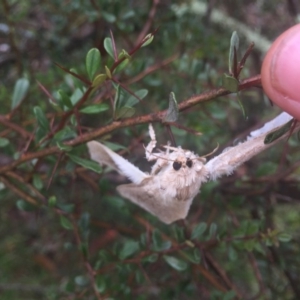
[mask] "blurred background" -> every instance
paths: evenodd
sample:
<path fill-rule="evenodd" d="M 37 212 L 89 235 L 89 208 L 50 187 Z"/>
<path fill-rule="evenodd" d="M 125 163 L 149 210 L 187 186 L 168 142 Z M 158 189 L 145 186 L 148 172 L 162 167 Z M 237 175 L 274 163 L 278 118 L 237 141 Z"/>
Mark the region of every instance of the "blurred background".
<path fill-rule="evenodd" d="M 255 45 L 244 66 L 239 80 L 247 79 L 259 74 L 264 54 L 277 36 L 298 22 L 300 2 L 296 0 L 275 1 L 215 1 L 167 1 L 163 0 L 137 1 L 106 0 L 32 1 L 1 0 L 0 19 L 0 299 L 272 299 L 300 299 L 299 212 L 299 141 L 296 136 L 255 157 L 239 168 L 233 175 L 204 185 L 195 200 L 186 220 L 167 225 L 118 195 L 115 187 L 128 181 L 120 175 L 103 167 L 98 173 L 88 170 L 88 153 L 84 143 L 72 148 L 70 155 L 51 151 L 39 157 L 34 154 L 58 145 L 64 151 L 69 151 L 61 143 L 107 125 L 117 118 L 122 120 L 161 111 L 168 107 L 169 92 L 174 92 L 178 103 L 222 86 L 222 75 L 229 72 L 228 59 L 231 35 L 236 30 L 239 37 L 238 62 L 253 41 Z M 220 144 L 218 152 L 243 140 L 247 134 L 280 112 L 264 95 L 261 87 L 250 86 L 242 91 L 203 102 L 180 113 L 178 123 L 203 135 L 197 137 L 188 131 L 172 127 L 176 143 L 203 156 Z M 145 160 L 144 147 L 149 141 L 147 124 L 120 128 L 98 138 L 143 170 L 150 171 L 150 164 Z M 108 76 L 105 66 L 111 69 L 116 61 L 109 51 L 112 40 L 118 53 L 133 53 L 125 65 L 88 95 L 84 111 L 71 110 L 87 92 L 91 78 L 86 66 L 86 55 L 91 48 L 97 48 L 101 55 L 100 67 L 95 73 Z M 129 101 L 131 92 L 144 95 L 143 102 L 135 101 L 134 110 L 116 118 L 114 104 Z M 170 138 L 164 125 L 154 124 L 159 146 L 165 144 Z M 29 153 L 33 157 L 5 171 L 4 166 Z M 144 47 L 138 47 L 149 32 L 154 34 L 154 41 Z M 60 124 L 60 130 L 52 136 L 50 131 Z M 68 70 L 78 74 L 79 79 L 71 75 Z"/>

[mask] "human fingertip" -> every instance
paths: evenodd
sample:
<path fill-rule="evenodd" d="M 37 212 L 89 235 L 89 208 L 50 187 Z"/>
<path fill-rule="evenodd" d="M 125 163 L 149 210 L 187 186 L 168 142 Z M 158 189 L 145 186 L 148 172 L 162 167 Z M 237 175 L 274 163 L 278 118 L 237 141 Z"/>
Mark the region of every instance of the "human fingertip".
<path fill-rule="evenodd" d="M 263 89 L 269 98 L 280 107 L 298 119 L 300 119 L 300 80 L 299 82 L 300 74 L 300 23 L 299 25 L 294 26 L 280 35 L 271 46 L 265 57 L 262 67 L 261 76 Z"/>

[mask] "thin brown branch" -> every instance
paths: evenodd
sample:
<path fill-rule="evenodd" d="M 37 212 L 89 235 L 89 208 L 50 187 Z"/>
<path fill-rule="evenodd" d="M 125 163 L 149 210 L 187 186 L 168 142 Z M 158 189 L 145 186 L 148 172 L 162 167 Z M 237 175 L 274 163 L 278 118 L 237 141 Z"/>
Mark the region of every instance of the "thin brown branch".
<path fill-rule="evenodd" d="M 103 298 L 100 294 L 97 288 L 97 285 L 95 279 L 96 272 L 94 270 L 87 259 L 83 254 L 81 251 L 81 257 L 90 279 L 94 292 L 95 295 L 98 300 L 102 300 Z M 79 250 L 82 244 L 81 238 L 78 230 L 77 223 L 74 217 L 72 219 L 73 228 L 74 230 L 73 231 L 75 235 L 76 242 Z"/>
<path fill-rule="evenodd" d="M 134 77 L 131 78 L 126 81 L 125 84 L 128 85 L 132 84 L 140 80 L 148 75 L 165 66 L 169 64 L 175 60 L 179 57 L 179 54 L 175 54 L 170 57 L 154 65 L 149 67 Z"/>
<path fill-rule="evenodd" d="M 262 276 L 258 266 L 257 261 L 256 261 L 254 256 L 253 253 L 248 253 L 248 257 L 251 265 L 254 271 L 255 276 L 259 285 L 259 292 L 258 296 L 261 295 L 265 295 L 266 288 L 263 282 Z"/>
<path fill-rule="evenodd" d="M 0 116 L 0 123 L 5 126 L 18 133 L 23 137 L 25 138 L 29 138 L 31 135 L 32 134 L 28 132 L 23 128 L 16 124 L 9 121 L 5 116 L 1 115 Z"/>
<path fill-rule="evenodd" d="M 78 79 L 87 85 L 90 86 L 92 82 L 91 82 L 87 80 L 83 77 L 76 73 L 71 71 L 68 69 L 55 62 L 54 63 L 55 65 L 67 73 L 70 74 Z"/>
<path fill-rule="evenodd" d="M 254 47 L 254 43 L 252 42 L 249 46 L 241 60 L 238 65 L 237 76 L 236 78 L 238 78 L 242 70 L 247 59 L 251 53 Z"/>
<path fill-rule="evenodd" d="M 65 153 L 60 152 L 62 153 L 59 153 L 58 158 L 56 161 L 52 171 L 49 179 L 47 185 L 47 190 L 48 190 L 50 186 L 53 179 L 55 173 L 59 164 L 60 163 L 62 158 L 64 154 Z"/>
<path fill-rule="evenodd" d="M 298 280 L 295 277 L 290 270 L 284 267 L 282 269 L 282 257 L 281 259 L 275 247 L 269 247 L 269 249 L 272 255 L 272 257 L 278 266 L 278 268 L 282 270 L 284 273 L 290 285 L 290 286 L 294 293 L 294 299 L 300 299 L 300 288 Z"/>
<path fill-rule="evenodd" d="M 39 205 L 37 201 L 32 197 L 17 187 L 3 176 L 0 176 L 0 181 L 2 181 L 7 188 L 8 188 L 23 199 L 28 202 L 32 204 L 37 206 Z"/>
<path fill-rule="evenodd" d="M 133 56 L 142 46 L 146 41 L 156 34 L 156 33 L 158 29 L 156 29 L 150 34 L 153 35 L 146 38 L 148 39 L 143 40 L 142 39 L 140 43 L 138 43 L 129 53 L 128 52 L 129 56 Z M 110 69 L 111 73 L 113 73 L 116 68 L 127 58 L 125 56 L 119 59 L 120 60 L 115 61 L 113 65 Z"/>
<path fill-rule="evenodd" d="M 221 277 L 223 281 L 226 284 L 227 288 L 228 288 L 235 291 L 236 295 L 242 299 L 243 298 L 240 293 L 236 286 L 234 285 L 228 277 L 225 271 L 220 265 L 212 256 L 210 253 L 206 252 L 205 255 L 206 259 L 210 262 L 209 263 L 220 277 Z"/>
<path fill-rule="evenodd" d="M 51 131 L 48 135 L 39 142 L 39 146 L 40 145 L 45 141 L 48 140 L 56 134 L 54 133 L 56 133 L 61 130 L 72 115 L 88 100 L 89 96 L 93 89 L 92 87 L 89 87 L 80 100 L 75 104 L 73 108 L 63 114 L 59 123 L 55 128 L 55 129 Z"/>
<path fill-rule="evenodd" d="M 145 22 L 144 26 L 139 35 L 136 41 L 136 45 L 140 44 L 143 40 L 147 34 L 148 34 L 154 19 L 156 13 L 157 7 L 160 1 L 161 0 L 153 0 L 151 9 L 150 9 L 147 21 Z"/>
<path fill-rule="evenodd" d="M 42 201 L 44 201 L 46 200 L 44 195 L 39 192 L 35 187 L 30 184 L 21 176 L 11 171 L 10 171 L 6 173 L 6 175 L 18 181 L 23 184 Z"/>
<path fill-rule="evenodd" d="M 227 292 L 227 289 L 221 284 L 219 282 L 211 272 L 207 270 L 204 266 L 200 265 L 194 265 L 194 268 L 198 270 L 214 287 L 223 292 Z"/>
<path fill-rule="evenodd" d="M 112 30 L 110 30 L 110 33 L 112 44 L 113 49 L 114 53 L 114 60 L 116 61 L 118 60 L 118 56 L 115 42 Z"/>
<path fill-rule="evenodd" d="M 166 110 L 155 113 L 152 113 L 147 115 L 139 116 L 122 120 L 118 120 L 111 123 L 105 126 L 90 132 L 81 135 L 65 143 L 65 145 L 70 146 L 77 146 L 85 143 L 89 141 L 100 137 L 118 129 L 127 127 L 135 125 L 144 124 L 158 122 L 162 122 L 164 115 L 165 117 Z M 208 101 L 218 97 L 230 94 L 230 92 L 223 88 L 219 88 L 197 95 L 196 95 L 180 103 L 178 106 L 179 111 L 183 111 L 192 107 L 202 102 Z M 0 174 L 3 174 L 8 171 L 27 161 L 61 152 L 57 146 L 51 146 L 51 147 L 37 151 L 36 152 L 23 154 L 20 158 L 0 168 Z M 256 76 L 245 80 L 241 82 L 240 87 L 240 91 L 251 86 L 260 84 L 260 76 Z"/>

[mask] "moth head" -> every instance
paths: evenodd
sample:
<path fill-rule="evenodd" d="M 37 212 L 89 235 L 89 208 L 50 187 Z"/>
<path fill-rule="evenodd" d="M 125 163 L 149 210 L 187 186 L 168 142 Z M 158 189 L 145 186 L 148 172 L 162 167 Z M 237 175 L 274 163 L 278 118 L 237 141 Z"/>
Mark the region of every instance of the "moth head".
<path fill-rule="evenodd" d="M 191 169 L 195 170 L 197 172 L 201 171 L 202 168 L 206 161 L 205 157 L 209 156 L 215 152 L 218 148 L 218 146 L 210 153 L 204 156 L 200 157 L 192 152 L 188 150 L 185 150 L 180 147 L 176 148 L 168 146 L 164 146 L 167 150 L 167 152 L 171 150 L 174 151 L 170 154 L 170 158 L 175 155 L 176 157 L 174 158 L 173 165 L 172 165 L 174 170 L 176 171 L 180 171 L 182 169 L 186 170 Z"/>
<path fill-rule="evenodd" d="M 193 166 L 193 160 L 189 158 L 179 159 L 180 158 L 176 159 L 173 163 L 173 165 L 172 165 L 174 170 L 177 171 L 181 169 L 182 168 L 192 168 Z"/>
<path fill-rule="evenodd" d="M 192 171 L 200 171 L 202 168 L 206 160 L 205 159 L 200 157 L 192 152 L 191 151 L 182 149 L 180 147 L 178 148 L 172 148 L 173 152 L 170 153 L 168 157 L 169 162 L 172 166 L 172 168 L 176 173 L 176 171 L 180 172 L 180 174 L 190 173 Z"/>

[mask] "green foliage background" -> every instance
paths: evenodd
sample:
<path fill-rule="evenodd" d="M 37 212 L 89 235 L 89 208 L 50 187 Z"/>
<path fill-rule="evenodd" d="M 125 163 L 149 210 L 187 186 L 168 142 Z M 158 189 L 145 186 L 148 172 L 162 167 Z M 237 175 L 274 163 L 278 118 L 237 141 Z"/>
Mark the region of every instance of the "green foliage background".
<path fill-rule="evenodd" d="M 259 34 L 261 41 L 271 40 L 296 22 L 294 2 L 272 1 L 211 1 L 204 15 L 191 8 L 194 3 L 207 4 L 200 1 L 126 1 L 116 0 L 28 1 L 2 0 L 0 14 L 0 215 L 0 299 L 262 299 L 300 299 L 299 212 L 299 142 L 295 137 L 259 155 L 241 167 L 231 176 L 204 185 L 194 201 L 187 219 L 168 226 L 118 195 L 114 187 L 126 181 L 123 177 L 91 163 L 82 136 L 113 123 L 121 111 L 113 110 L 115 100 L 121 108 L 132 100 L 135 104 L 120 117 L 121 127 L 98 137 L 142 169 L 149 171 L 150 167 L 144 158 L 144 145 L 148 144 L 147 124 L 122 126 L 124 120 L 167 110 L 169 93 L 173 90 L 179 103 L 199 94 L 220 88 L 222 75 L 228 72 L 228 56 L 231 33 L 236 30 L 240 36 L 239 60 L 249 46 L 249 40 L 239 24 Z M 244 138 L 251 130 L 280 112 L 264 97 L 262 89 L 251 86 L 238 94 L 247 116 L 242 112 L 235 93 L 202 102 L 180 113 L 178 123 L 203 134 L 199 137 L 187 131 L 171 127 L 177 143 L 203 156 L 220 144 L 220 151 Z M 111 80 L 105 66 L 112 71 L 115 61 L 107 52 L 105 44 L 113 36 L 118 54 L 133 51 L 128 64 L 121 70 L 116 70 Z M 259 44 L 250 55 L 241 75 L 240 80 L 259 74 L 264 53 Z M 165 144 L 169 137 L 164 125 L 158 122 L 155 126 L 159 144 Z M 154 40 L 144 48 L 136 47 L 149 32 L 154 34 Z M 90 65 L 86 69 L 86 55 L 92 47 L 99 50 Z M 131 97 L 131 93 L 140 95 L 142 89 L 149 91 L 141 102 Z M 23 157 L 25 162 L 6 170 L 14 161 Z M 215 21 L 212 14 L 217 11 L 222 14 L 221 22 Z M 229 17 L 239 22 L 232 26 L 228 23 Z M 98 80 L 91 89 L 91 83 L 99 73 Z M 68 70 L 78 74 L 79 78 L 72 76 Z M 76 107 L 86 95 L 85 102 Z M 117 98 L 117 82 L 120 90 Z"/>

